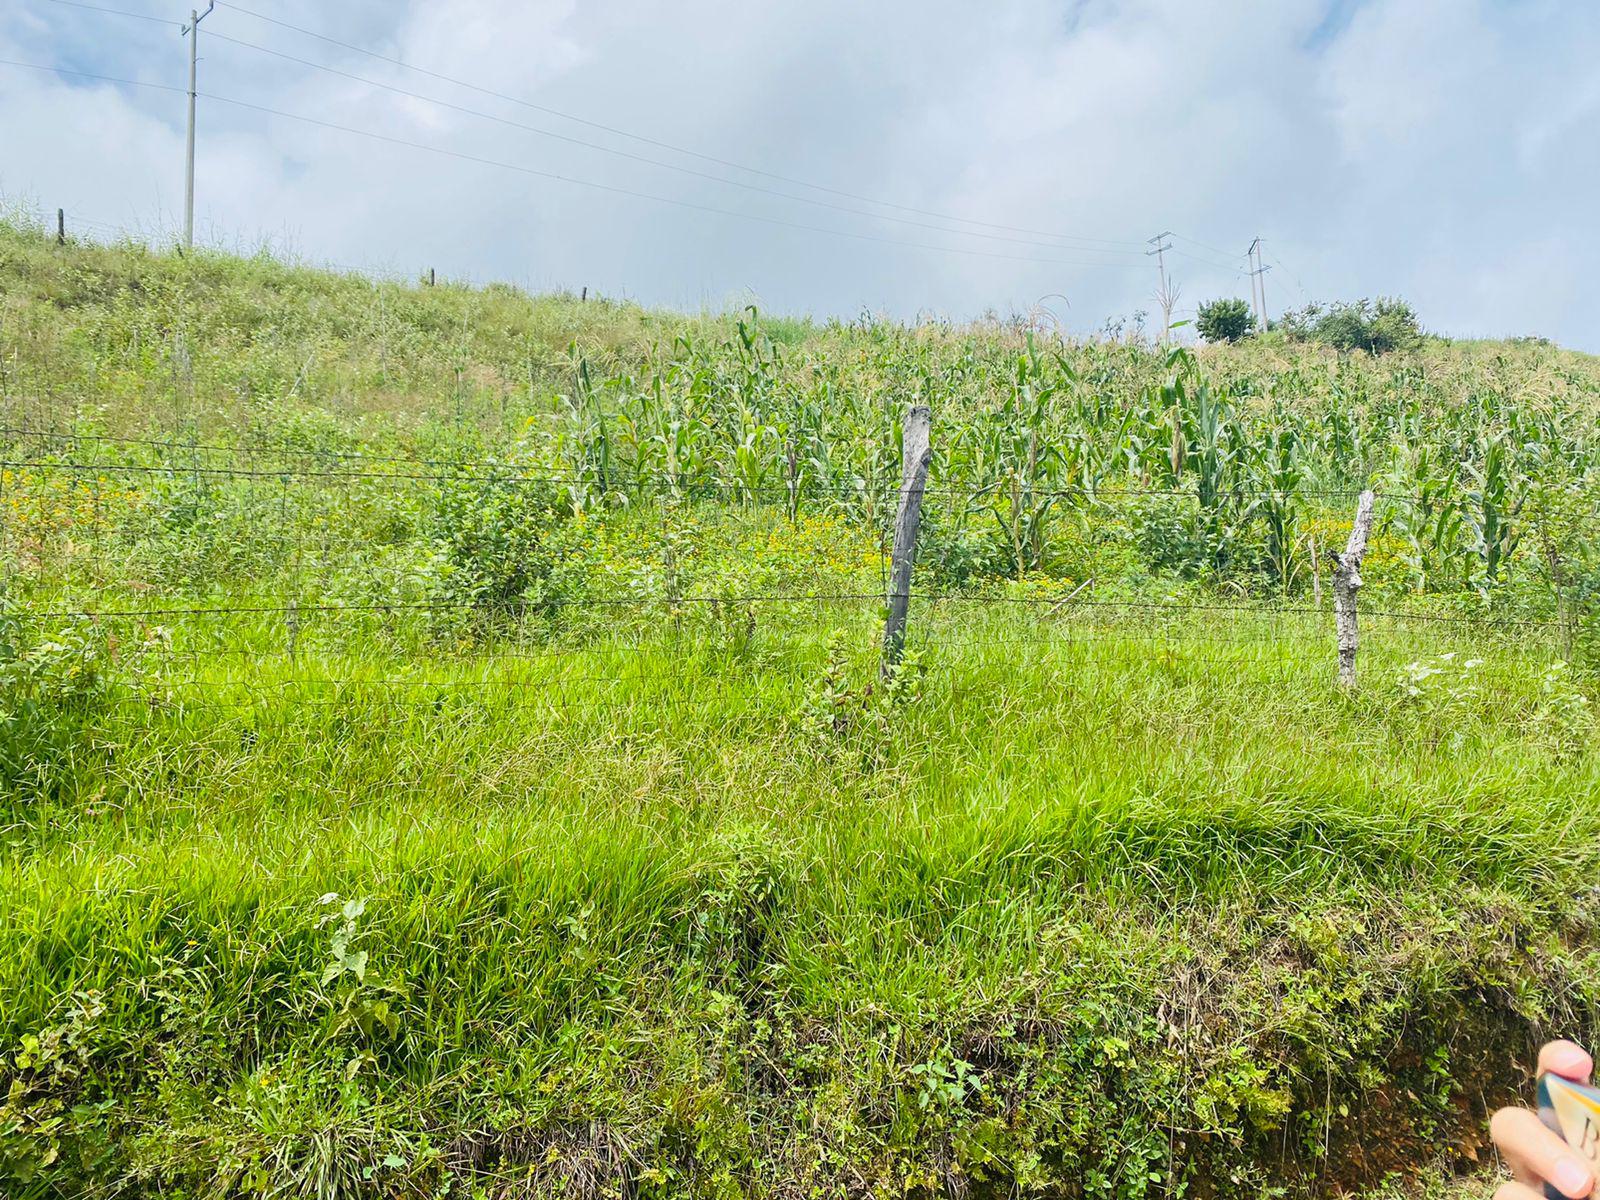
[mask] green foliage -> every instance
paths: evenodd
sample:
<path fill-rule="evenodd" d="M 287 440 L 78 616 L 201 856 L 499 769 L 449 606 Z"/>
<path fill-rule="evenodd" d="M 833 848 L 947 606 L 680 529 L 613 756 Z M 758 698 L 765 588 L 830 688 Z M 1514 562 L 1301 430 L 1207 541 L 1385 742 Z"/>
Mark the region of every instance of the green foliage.
<path fill-rule="evenodd" d="M 864 770 L 875 770 L 891 756 L 895 735 L 904 730 L 901 711 L 921 699 L 924 671 L 920 653 L 908 649 L 897 664 L 876 681 L 853 685 L 850 681 L 853 672 L 846 633 L 837 630 L 828 640 L 826 661 L 799 709 L 799 724 L 802 734 L 826 756 L 846 747 L 856 755 Z M 901 745 L 902 754 L 914 747 Z"/>
<path fill-rule="evenodd" d="M 88 732 L 111 687 L 103 672 L 103 647 L 87 624 L 68 625 L 49 637 L 34 639 L 18 603 L 0 589 L 0 792 L 9 798 L 50 799 L 68 783 L 77 759 L 88 749 Z"/>
<path fill-rule="evenodd" d="M 101 1123 L 109 1116 L 114 1104 L 95 1095 L 92 1082 L 110 1025 L 104 995 L 97 991 L 80 991 L 69 997 L 60 1021 L 22 1036 L 12 1052 L 0 1062 L 0 1079 L 10 1083 L 0 1103 L 0 1182 L 34 1188 L 48 1184 L 60 1165 L 72 1174 L 114 1168 L 115 1158 Z M 75 1161 L 61 1162 L 64 1149 L 73 1152 Z"/>
<path fill-rule="evenodd" d="M 1415 311 L 1406 301 L 1396 298 L 1381 297 L 1375 300 L 1365 298 L 1352 302 L 1337 302 L 1326 306 L 1315 303 L 1285 313 L 1278 324 L 1292 338 L 1323 343 L 1339 350 L 1363 350 L 1374 355 L 1415 348 L 1421 341 L 1421 330 Z"/>
<path fill-rule="evenodd" d="M 1504 435 L 1496 435 L 1484 445 L 1482 463 L 1464 463 L 1469 482 L 1465 495 L 1465 515 L 1481 566 L 1480 587 L 1487 592 L 1498 584 L 1521 539 L 1520 517 L 1528 487 L 1510 459 L 1516 450 Z"/>
<path fill-rule="evenodd" d="M 431 594 L 439 605 L 463 607 L 493 621 L 551 612 L 560 600 L 546 586 L 553 568 L 547 544 L 561 516 L 560 498 L 553 488 L 538 479 L 530 480 L 515 467 L 495 465 L 474 476 L 449 479 L 441 487 L 431 529 L 441 560 Z"/>
<path fill-rule="evenodd" d="M 1255 322 L 1249 304 L 1243 299 L 1231 298 L 1214 300 L 1203 304 L 1199 307 L 1197 317 L 1197 330 L 1207 342 L 1237 342 L 1248 336 L 1252 332 Z"/>
<path fill-rule="evenodd" d="M 1594 649 L 1600 609 L 1600 368 L 1543 345 L 1436 345 L 1388 360 L 1266 338 L 1167 354 L 1135 341 L 1069 343 L 1004 325 L 808 324 L 749 311 L 696 319 L 494 288 L 422 288 L 329 275 L 271 259 L 69 246 L 0 226 L 0 389 L 10 433 L 0 480 L 0 706 L 7 805 L 0 820 L 0 1190 L 31 1195 L 414 1197 L 1098 1196 L 1348 1194 L 1458 1144 L 1523 1083 L 1514 1051 L 1548 1027 L 1592 1037 L 1600 1004 Z M 912 398 L 934 407 L 936 437 L 905 662 L 885 679 L 878 668 L 885 561 L 901 473 L 899 416 Z M 1355 490 L 1377 485 L 1382 516 L 1363 566 L 1362 691 L 1335 688 L 1326 603 L 1327 563 L 1347 535 Z"/>

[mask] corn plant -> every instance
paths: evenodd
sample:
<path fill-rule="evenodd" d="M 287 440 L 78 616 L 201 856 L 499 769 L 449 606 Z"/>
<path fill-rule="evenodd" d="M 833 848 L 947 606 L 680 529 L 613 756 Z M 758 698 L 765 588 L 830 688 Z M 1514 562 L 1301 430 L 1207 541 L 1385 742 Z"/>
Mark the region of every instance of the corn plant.
<path fill-rule="evenodd" d="M 1521 535 L 1519 519 L 1527 492 L 1527 482 L 1517 474 L 1512 448 L 1504 435 L 1496 434 L 1484 445 L 1482 463 L 1463 464 L 1469 485 L 1464 494 L 1468 524 L 1472 532 L 1480 569 L 1479 589 L 1488 592 L 1501 584 L 1506 567 L 1517 548 Z"/>
<path fill-rule="evenodd" d="M 983 439 L 981 460 L 989 464 L 989 477 L 972 502 L 986 507 L 997 524 L 1016 577 L 1037 569 L 1043 564 L 1051 522 L 1061 496 L 1065 459 L 1059 447 L 1044 443 L 1042 432 L 1048 425 L 1055 384 L 1045 378 L 1030 339 L 1028 352 L 1018 360 L 1014 386 L 1004 404 L 989 416 Z"/>
<path fill-rule="evenodd" d="M 575 391 L 561 397 L 566 419 L 562 427 L 560 445 L 570 477 L 566 484 L 567 497 L 573 512 L 581 512 L 606 502 L 612 496 L 617 473 L 612 427 L 591 374 L 587 358 L 579 355 L 574 347 Z"/>
<path fill-rule="evenodd" d="M 1263 518 L 1267 531 L 1267 567 L 1283 592 L 1290 590 L 1294 574 L 1294 555 L 1298 537 L 1299 491 L 1303 476 L 1296 432 L 1285 420 L 1280 407 L 1279 423 L 1262 438 L 1253 443 L 1249 451 L 1250 479 L 1258 493 L 1247 506 Z"/>
<path fill-rule="evenodd" d="M 1401 438 L 1397 440 L 1395 454 L 1385 488 L 1388 526 L 1403 538 L 1406 546 L 1405 556 L 1415 590 L 1421 592 L 1442 590 L 1458 576 L 1465 518 L 1459 481 L 1460 463 L 1442 460 L 1435 448 Z"/>

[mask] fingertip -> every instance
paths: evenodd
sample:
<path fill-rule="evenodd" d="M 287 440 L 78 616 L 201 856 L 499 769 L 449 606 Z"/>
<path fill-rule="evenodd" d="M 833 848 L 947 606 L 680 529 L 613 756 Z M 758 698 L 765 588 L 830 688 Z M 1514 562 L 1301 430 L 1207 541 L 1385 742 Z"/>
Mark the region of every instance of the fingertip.
<path fill-rule="evenodd" d="M 1549 1169 L 1548 1181 L 1563 1194 L 1575 1200 L 1584 1200 L 1592 1194 L 1594 1187 L 1594 1176 L 1581 1161 L 1570 1155 L 1564 1155 L 1553 1163 Z"/>
<path fill-rule="evenodd" d="M 1582 1047 L 1569 1040 L 1556 1040 L 1546 1044 L 1540 1051 L 1538 1064 L 1540 1073 L 1548 1072 L 1579 1083 L 1587 1083 L 1593 1071 L 1593 1059 Z"/>

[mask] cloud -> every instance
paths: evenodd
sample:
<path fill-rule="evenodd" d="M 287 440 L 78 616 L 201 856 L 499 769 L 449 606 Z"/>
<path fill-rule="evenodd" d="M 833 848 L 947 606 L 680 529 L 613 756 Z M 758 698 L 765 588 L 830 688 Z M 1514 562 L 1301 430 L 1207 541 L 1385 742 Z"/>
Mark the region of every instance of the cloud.
<path fill-rule="evenodd" d="M 770 308 L 841 315 L 1025 309 L 1044 294 L 1077 331 L 1153 303 L 1156 275 L 1143 240 L 1168 227 L 1182 235 L 1169 262 L 1188 306 L 1215 295 L 1248 295 L 1241 254 L 1254 235 L 1266 239 L 1273 309 L 1308 299 L 1396 293 L 1414 300 L 1429 326 L 1462 335 L 1537 332 L 1600 351 L 1600 302 L 1588 216 L 1600 179 L 1600 85 L 1588 66 L 1600 51 L 1600 7 L 1534 0 L 1287 0 L 1271 5 L 1198 5 L 1177 0 L 1000 0 L 979 10 L 947 0 L 751 5 L 715 0 L 597 5 L 551 0 L 494 8 L 453 0 L 321 5 L 295 0 L 269 9 L 285 21 L 589 121 L 834 190 L 807 189 L 519 106 L 304 37 L 223 3 L 202 28 L 502 118 L 499 124 L 202 35 L 201 91 L 454 151 L 456 159 L 202 98 L 198 209 L 207 236 L 252 245 L 263 234 L 322 260 L 595 290 L 688 307 L 756 296 Z M 0 187 L 107 222 L 174 223 L 181 195 L 183 97 L 0 67 Z M 175 29 L 23 0 L 0 17 L 0 56 L 181 86 L 186 62 Z M 541 135 L 519 124 L 678 165 L 678 171 Z M 553 174 L 679 201 L 678 206 L 546 177 Z M 470 158 L 517 164 L 548 175 L 512 171 Z M 955 226 L 931 213 L 993 223 Z M 804 195 L 833 209 L 757 190 Z"/>

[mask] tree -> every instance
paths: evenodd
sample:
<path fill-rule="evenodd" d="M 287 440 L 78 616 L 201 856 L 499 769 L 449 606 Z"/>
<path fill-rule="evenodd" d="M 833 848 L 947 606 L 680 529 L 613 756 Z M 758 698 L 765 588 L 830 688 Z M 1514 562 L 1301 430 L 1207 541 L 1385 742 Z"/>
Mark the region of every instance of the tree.
<path fill-rule="evenodd" d="M 1397 298 L 1380 297 L 1376 300 L 1364 299 L 1353 302 L 1338 302 L 1326 307 L 1319 304 L 1309 304 L 1302 309 L 1285 314 L 1280 325 L 1291 338 L 1323 342 L 1340 350 L 1364 350 L 1375 355 L 1413 347 L 1421 340 L 1421 331 L 1415 311 L 1407 302 Z"/>
<path fill-rule="evenodd" d="M 1249 335 L 1253 322 L 1249 304 L 1244 299 L 1216 299 L 1199 307 L 1197 324 L 1200 334 L 1209 342 L 1236 342 Z"/>

